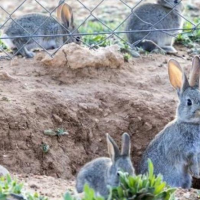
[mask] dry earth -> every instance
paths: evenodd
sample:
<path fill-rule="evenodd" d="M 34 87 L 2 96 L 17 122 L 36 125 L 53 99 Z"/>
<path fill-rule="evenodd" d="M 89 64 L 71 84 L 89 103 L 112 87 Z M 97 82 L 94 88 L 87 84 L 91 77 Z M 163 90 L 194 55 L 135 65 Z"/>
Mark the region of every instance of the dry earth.
<path fill-rule="evenodd" d="M 17 57 L 10 61 L 0 60 L 0 159 L 0 163 L 8 168 L 15 177 L 25 183 L 25 187 L 31 191 L 36 191 L 53 199 L 61 199 L 62 194 L 69 190 L 74 190 L 74 177 L 82 165 L 88 161 L 99 156 L 107 156 L 107 151 L 105 137 L 105 133 L 110 133 L 120 143 L 122 133 L 126 131 L 131 135 L 132 147 L 132 159 L 136 168 L 143 152 L 150 140 L 170 121 L 174 118 L 177 97 L 168 80 L 167 73 L 167 60 L 172 57 L 178 60 L 187 71 L 191 68 L 191 57 L 186 53 L 187 49 L 178 46 L 179 56 L 160 55 L 156 54 L 142 56 L 138 59 L 134 59 L 115 68 L 103 64 L 86 65 L 82 68 L 74 69 L 67 64 L 50 66 L 43 63 L 44 53 L 40 53 L 32 60 Z M 118 19 L 125 18 L 131 10 L 120 1 L 115 4 L 110 1 L 105 1 L 92 13 L 100 19 L 107 18 Z M 90 13 L 77 1 L 67 1 L 73 8 L 77 22 L 81 24 Z M 28 0 L 13 16 L 19 16 L 25 13 L 36 11 L 44 13 L 44 9 L 35 1 Z M 177 194 L 179 200 L 198 199 L 198 191 L 194 190 L 187 191 L 178 189 Z M 13 1 L 1 0 L 0 5 L 10 13 L 23 1 Z M 68 134 L 60 136 L 54 136 L 44 135 L 44 131 L 50 129 L 55 130 L 62 127 Z M 57 0 L 52 0 L 50 5 L 47 1 L 38 1 L 45 7 L 51 10 L 57 5 Z M 82 3 L 90 9 L 94 8 L 100 1 L 83 0 Z M 8 16 L 4 11 L 0 8 L 0 24 L 2 24 Z M 200 7 L 198 0 L 190 1 Z M 49 146 L 49 150 L 46 154 L 43 148 Z M 132 6 L 133 1 L 123 1 Z M 77 60 L 81 66 L 81 60 Z M 196 185 L 200 184 L 198 179 Z"/>
<path fill-rule="evenodd" d="M 127 132 L 131 135 L 132 149 L 132 159 L 136 168 L 143 152 L 150 140 L 170 121 L 174 118 L 177 99 L 176 93 L 169 83 L 167 73 L 167 59 L 176 58 L 187 71 L 191 68 L 191 57 L 185 53 L 185 49 L 180 47 L 178 56 L 174 56 L 155 54 L 147 55 L 137 59 L 131 59 L 129 63 L 121 62 L 122 57 L 118 56 L 121 64 L 116 68 L 104 66 L 104 59 L 95 65 L 89 64 L 85 65 L 86 57 L 77 55 L 77 65 L 81 64 L 85 67 L 76 69 L 70 67 L 70 54 L 59 58 L 59 62 L 64 59 L 63 65 L 49 65 L 44 61 L 45 53 L 38 53 L 33 60 L 17 57 L 10 61 L 1 60 L 0 66 L 0 153 L 0 163 L 5 166 L 21 180 L 26 181 L 26 187 L 39 191 L 43 194 L 55 199 L 68 188 L 72 188 L 75 175 L 83 164 L 90 160 L 99 156 L 107 156 L 105 133 L 110 133 L 120 145 L 122 132 Z M 43 131 L 51 129 L 55 130 L 62 127 L 68 134 L 60 136 L 45 135 Z M 44 145 L 49 146 L 48 152 L 44 153 Z M 183 196 L 180 190 L 181 199 L 188 195 L 186 190 Z M 197 199 L 196 191 L 190 191 L 189 195 L 195 195 Z M 73 44 L 65 47 L 70 49 Z"/>

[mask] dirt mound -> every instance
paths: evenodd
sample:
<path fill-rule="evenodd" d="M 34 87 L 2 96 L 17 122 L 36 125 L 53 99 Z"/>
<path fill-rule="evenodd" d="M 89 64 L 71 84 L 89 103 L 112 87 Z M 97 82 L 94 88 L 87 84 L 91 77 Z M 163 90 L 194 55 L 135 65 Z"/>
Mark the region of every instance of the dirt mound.
<path fill-rule="evenodd" d="M 49 55 L 39 54 L 38 56 L 38 60 L 41 60 L 46 66 L 55 67 L 53 68 L 63 67 L 73 69 L 79 69 L 89 67 L 105 67 L 116 68 L 121 67 L 124 63 L 124 59 L 122 54 L 120 54 L 119 50 L 119 46 L 115 45 L 110 46 L 93 50 L 83 46 L 74 43 L 70 43 L 72 44 L 65 45 L 57 52 L 53 58 L 49 57 Z"/>
<path fill-rule="evenodd" d="M 127 132 L 131 135 L 132 147 L 132 158 L 136 168 L 144 150 L 152 138 L 174 117 L 177 98 L 175 92 L 168 82 L 166 61 L 171 57 L 160 55 L 156 55 L 145 56 L 125 64 L 119 68 L 97 67 L 87 67 L 78 69 L 74 69 L 56 66 L 52 67 L 47 67 L 37 59 L 33 60 L 28 60 L 20 58 L 16 58 L 10 62 L 2 60 L 0 73 L 7 73 L 6 78 L 0 78 L 0 112 L 0 163 L 8 168 L 11 172 L 39 174 L 65 178 L 72 178 L 83 164 L 96 157 L 108 155 L 106 146 L 105 133 L 110 133 L 120 144 L 122 132 Z M 69 134 L 57 136 L 44 135 L 45 130 L 56 130 L 59 128 L 65 130 Z M 191 60 L 176 58 L 185 68 L 190 68 Z M 49 147 L 48 153 L 44 151 L 44 147 Z"/>

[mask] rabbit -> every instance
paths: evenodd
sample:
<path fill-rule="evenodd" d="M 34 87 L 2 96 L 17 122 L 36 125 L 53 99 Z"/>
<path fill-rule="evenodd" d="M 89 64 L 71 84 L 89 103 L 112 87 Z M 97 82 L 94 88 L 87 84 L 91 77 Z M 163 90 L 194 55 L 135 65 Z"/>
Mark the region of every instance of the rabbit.
<path fill-rule="evenodd" d="M 12 21 L 8 26 L 4 28 L 2 37 L 28 36 L 31 35 L 47 35 L 64 34 L 68 34 L 71 32 L 78 34 L 78 32 L 75 27 L 74 24 L 72 8 L 68 4 L 64 3 L 59 5 L 57 9 L 57 20 L 52 17 L 47 16 L 42 14 L 27 14 Z M 28 58 L 33 58 L 34 54 L 31 50 L 38 47 L 45 48 L 46 50 L 58 48 L 66 43 L 74 42 L 80 44 L 80 36 L 62 36 L 36 37 L 32 39 L 28 37 L 8 39 L 3 39 L 3 41 L 7 47 Z"/>
<path fill-rule="evenodd" d="M 122 136 L 122 147 L 121 154 L 118 147 L 118 146 L 109 134 L 107 134 L 107 140 L 108 150 L 110 157 L 111 158 L 103 157 L 97 158 L 88 163 L 84 166 L 83 167 L 78 174 L 76 180 L 76 188 L 78 193 L 82 193 L 83 191 L 84 185 L 87 183 L 90 187 L 94 189 L 96 195 L 101 195 L 99 196 L 107 197 L 107 196 L 109 192 L 108 186 L 118 186 L 119 182 L 119 170 L 126 172 L 131 175 L 135 175 L 135 170 L 132 164 L 130 157 L 130 147 L 131 149 L 130 137 L 128 133 L 124 133 Z"/>
<path fill-rule="evenodd" d="M 144 153 L 140 164 L 139 171 L 142 175 L 148 171 L 147 166 L 147 161 L 149 157 L 154 165 L 155 174 L 162 174 L 165 182 L 172 187 L 190 188 L 192 184 L 192 176 L 198 178 L 199 178 L 200 174 L 199 170 L 200 162 L 200 93 L 199 86 L 200 64 L 200 60 L 197 56 L 193 58 L 192 69 L 189 82 L 183 70 L 177 61 L 173 59 L 169 60 L 168 65 L 168 69 L 169 79 L 172 86 L 176 89 L 179 99 L 179 103 L 176 112 L 176 118 L 168 124 L 166 126 L 150 143 Z"/>
<path fill-rule="evenodd" d="M 182 6 L 181 0 L 157 0 L 157 4 L 149 3 L 143 4 L 137 7 L 130 16 L 128 20 L 125 28 L 127 32 L 126 34 L 129 42 L 134 46 L 143 48 L 146 51 L 150 52 L 154 50 L 158 47 L 168 53 L 177 53 L 176 49 L 173 46 L 175 38 L 180 31 L 176 30 L 172 31 L 164 31 L 144 32 L 144 30 L 167 29 L 181 29 L 183 26 L 183 20 L 181 14 L 184 9 L 183 4 Z M 127 31 L 135 31 L 137 30 L 141 30 L 141 32 L 136 32 L 130 33 Z M 154 27 L 151 26 L 154 25 Z"/>
<path fill-rule="evenodd" d="M 1 165 L 0 166 L 0 178 L 1 176 L 5 176 L 9 174 L 10 174 L 8 170 L 4 167 Z"/>

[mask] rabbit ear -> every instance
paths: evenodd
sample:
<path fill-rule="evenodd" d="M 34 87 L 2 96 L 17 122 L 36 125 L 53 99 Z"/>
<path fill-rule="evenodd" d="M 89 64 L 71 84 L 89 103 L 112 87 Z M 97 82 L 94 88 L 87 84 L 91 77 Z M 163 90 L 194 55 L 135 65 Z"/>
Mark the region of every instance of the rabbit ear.
<path fill-rule="evenodd" d="M 110 135 L 108 133 L 106 134 L 107 136 L 107 142 L 108 148 L 108 152 L 113 162 L 116 161 L 116 160 L 119 156 L 120 154 L 119 149 L 117 145 Z"/>
<path fill-rule="evenodd" d="M 57 11 L 57 18 L 59 21 L 60 23 L 62 21 L 61 17 L 61 13 L 64 1 L 62 0 L 60 0 L 59 4 L 56 11 Z"/>
<path fill-rule="evenodd" d="M 189 87 L 188 79 L 187 78 L 181 67 L 177 61 L 173 59 L 170 59 L 168 63 L 168 71 L 169 77 L 171 84 L 174 88 L 178 90 L 178 92 L 182 91 L 182 92 Z"/>
<path fill-rule="evenodd" d="M 61 10 L 61 14 L 60 17 L 61 15 L 61 19 L 62 23 L 66 26 L 65 27 L 69 28 L 67 27 L 74 27 L 73 16 L 72 8 L 68 5 L 69 4 L 64 3 Z"/>
<path fill-rule="evenodd" d="M 130 155 L 130 149 L 131 145 L 130 141 L 130 137 L 128 133 L 124 133 L 122 136 L 122 148 L 121 155 L 128 156 Z"/>
<path fill-rule="evenodd" d="M 190 76 L 189 82 L 191 87 L 193 87 L 197 85 L 199 85 L 200 71 L 200 60 L 198 56 L 196 56 L 193 58 L 192 65 L 192 70 Z"/>

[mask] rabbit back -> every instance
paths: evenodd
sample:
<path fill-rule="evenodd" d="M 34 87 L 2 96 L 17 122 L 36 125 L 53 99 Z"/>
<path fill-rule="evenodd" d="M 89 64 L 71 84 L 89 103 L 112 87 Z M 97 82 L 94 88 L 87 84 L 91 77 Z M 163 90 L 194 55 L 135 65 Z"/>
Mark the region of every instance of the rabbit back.
<path fill-rule="evenodd" d="M 4 30 L 4 36 L 16 36 L 47 35 L 61 34 L 63 33 L 63 29 L 61 25 L 54 19 L 45 15 L 39 14 L 28 14 L 16 19 L 9 24 Z M 30 39 L 29 37 L 25 37 L 13 39 L 4 39 L 4 43 L 6 43 L 11 49 L 16 48 L 17 48 L 15 43 L 19 41 L 22 45 L 25 44 L 28 50 L 39 47 L 37 43 L 46 49 L 50 49 L 57 48 L 61 45 L 63 44 L 63 36 L 61 37 L 35 37 L 34 40 Z M 34 41 L 35 39 L 37 42 L 36 44 Z"/>
<path fill-rule="evenodd" d="M 171 29 L 178 28 L 182 27 L 183 22 L 182 17 L 177 14 L 178 11 L 171 11 L 171 9 L 158 4 L 154 4 L 148 3 L 142 5 L 133 11 L 135 12 L 131 14 L 131 15 L 126 26 L 126 31 L 147 30 L 151 30 L 155 29 L 150 27 L 154 24 L 155 24 L 155 28 L 158 29 Z M 161 47 L 165 46 L 169 45 L 168 46 L 172 45 L 174 41 L 174 37 L 170 36 L 166 33 L 164 33 L 160 31 L 155 31 L 150 33 L 147 31 L 146 32 L 128 33 L 127 34 L 128 41 L 132 44 L 136 42 L 136 46 L 140 46 L 140 44 L 137 45 L 137 41 L 138 41 L 142 40 L 145 36 L 145 39 L 153 41 Z M 175 36 L 180 32 L 177 31 L 169 31 L 168 33 Z M 160 22 L 156 24 L 159 20 Z M 147 37 L 146 35 L 149 33 Z"/>
<path fill-rule="evenodd" d="M 110 167 L 112 163 L 111 159 L 105 157 L 101 157 L 93 160 L 85 165 L 80 171 L 77 176 L 76 181 L 76 188 L 79 193 L 83 192 L 84 185 L 86 184 L 86 183 L 98 193 L 103 196 L 105 196 L 108 194 L 107 183 L 106 185 L 107 178 L 107 174 Z"/>

